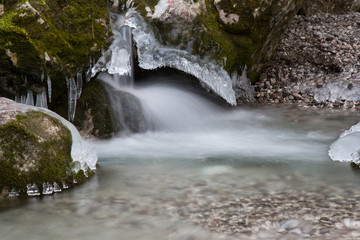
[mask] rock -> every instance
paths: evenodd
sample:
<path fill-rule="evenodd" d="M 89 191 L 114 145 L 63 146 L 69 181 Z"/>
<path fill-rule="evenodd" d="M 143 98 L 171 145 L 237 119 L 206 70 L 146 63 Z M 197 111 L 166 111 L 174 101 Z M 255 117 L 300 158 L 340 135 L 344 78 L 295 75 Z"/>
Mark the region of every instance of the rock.
<path fill-rule="evenodd" d="M 220 0 L 213 1 L 209 0 L 191 1 L 187 0 L 173 1 L 168 0 L 152 1 L 144 1 L 134 0 L 134 6 L 152 27 L 158 36 L 158 40 L 164 45 L 187 51 L 196 56 L 214 61 L 231 75 L 235 72 L 241 73 L 246 65 L 251 82 L 257 80 L 265 63 L 272 55 L 281 39 L 282 34 L 293 17 L 302 5 L 302 1 L 286 0 L 268 1 L 238 0 L 234 1 Z M 115 7 L 122 8 L 127 2 L 123 0 Z"/>
<path fill-rule="evenodd" d="M 0 6 L 0 96 L 14 99 L 16 95 L 26 95 L 28 90 L 33 91 L 35 95 L 47 90 L 47 83 L 41 76 L 52 78 L 53 100 L 59 98 L 59 102 L 66 103 L 66 77 L 74 77 L 78 71 L 83 71 L 89 67 L 89 58 L 101 56 L 101 48 L 105 48 L 108 36 L 106 24 L 102 24 L 108 17 L 106 0 L 99 1 L 95 0 L 85 1 L 81 0 L 67 1 L 38 0 L 20 1 L 7 1 Z M 1 8 L 6 10 L 1 16 Z"/>
<path fill-rule="evenodd" d="M 34 189 L 43 187 L 43 183 L 54 183 L 72 185 L 74 177 L 79 182 L 83 182 L 86 178 L 83 171 L 76 173 L 71 170 L 72 158 L 71 154 L 73 141 L 71 132 L 58 119 L 39 111 L 34 107 L 29 107 L 25 105 L 19 104 L 5 98 L 0 98 L 0 189 L 2 189 L 2 195 L 8 189 L 15 189 L 24 195 L 28 189 L 30 195 L 38 195 Z"/>
<path fill-rule="evenodd" d="M 78 128 L 82 136 L 86 138 L 109 138 L 114 136 L 117 132 L 128 133 L 135 133 L 144 132 L 151 128 L 146 119 L 140 101 L 133 95 L 125 91 L 115 91 L 111 87 L 107 89 L 100 80 L 93 80 L 86 84 L 83 90 L 83 92 L 77 104 L 77 110 L 74 121 L 74 125 Z M 113 93 L 109 94 L 108 91 L 114 91 Z"/>

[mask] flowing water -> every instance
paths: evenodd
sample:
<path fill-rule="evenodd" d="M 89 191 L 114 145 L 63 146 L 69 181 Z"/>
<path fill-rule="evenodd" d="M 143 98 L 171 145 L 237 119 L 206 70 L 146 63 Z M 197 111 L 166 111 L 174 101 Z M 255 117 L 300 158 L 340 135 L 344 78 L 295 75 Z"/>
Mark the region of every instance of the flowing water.
<path fill-rule="evenodd" d="M 346 163 L 332 162 L 328 156 L 329 146 L 343 131 L 358 121 L 358 115 L 354 114 L 303 111 L 285 106 L 273 107 L 241 106 L 229 110 L 200 95 L 178 87 L 156 83 L 127 90 L 140 99 L 147 119 L 152 119 L 152 129 L 143 133 L 120 135 L 110 140 L 90 142 L 99 154 L 97 174 L 84 185 L 49 196 L 24 200 L 11 199 L 1 200 L 0 225 L 0 239 L 12 240 L 27 239 L 47 240 L 74 239 L 222 239 L 294 239 L 324 234 L 329 239 L 337 239 L 352 226 L 351 234 L 357 233 L 360 206 L 356 204 L 360 197 L 360 175 Z M 295 220 L 320 230 L 308 230 L 304 227 L 294 234 L 289 232 Z M 332 226 L 321 226 L 326 219 L 332 222 Z M 170 76 L 181 80 L 182 76 Z"/>
<path fill-rule="evenodd" d="M 348 163 L 333 162 L 328 155 L 329 147 L 343 131 L 358 122 L 359 114 L 354 113 L 315 111 L 304 111 L 286 106 L 271 107 L 259 106 L 241 106 L 229 109 L 203 93 L 184 87 L 189 79 L 178 73 L 145 76 L 144 83 L 133 87 L 132 36 L 137 45 L 139 65 L 145 70 L 168 66 L 187 72 L 197 77 L 207 89 L 211 89 L 230 103 L 235 104 L 235 93 L 232 87 L 232 79 L 218 66 L 190 55 L 185 51 L 162 46 L 155 40 L 152 31 L 133 9 L 126 16 L 111 14 L 114 42 L 89 72 L 94 76 L 100 72 L 99 77 L 106 85 L 122 132 L 111 140 L 89 142 L 99 155 L 97 175 L 81 186 L 49 196 L 24 199 L 10 198 L 0 200 L 0 239 L 11 240 L 27 239 L 46 240 L 147 239 L 322 239 L 360 239 L 360 178 L 359 171 L 350 167 Z M 81 94 L 82 80 L 69 79 L 69 116 L 75 116 L 76 100 Z M 242 86 L 246 96 L 251 95 L 252 87 Z M 247 80 L 244 71 L 240 78 Z"/>

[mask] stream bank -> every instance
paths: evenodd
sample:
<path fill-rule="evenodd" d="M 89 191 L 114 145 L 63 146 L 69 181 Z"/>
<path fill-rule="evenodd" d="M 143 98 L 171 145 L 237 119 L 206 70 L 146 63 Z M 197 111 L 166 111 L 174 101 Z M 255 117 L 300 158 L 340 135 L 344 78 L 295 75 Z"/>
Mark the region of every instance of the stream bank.
<path fill-rule="evenodd" d="M 310 107 L 315 109 L 324 108 L 330 108 L 349 109 L 353 111 L 360 110 L 360 86 L 359 82 L 360 78 L 360 13 L 356 12 L 343 15 L 336 15 L 322 14 L 311 16 L 305 16 L 297 15 L 294 19 L 284 35 L 280 45 L 268 65 L 260 77 L 260 81 L 255 84 L 255 102 L 263 104 L 269 104 L 286 103 L 306 108 Z"/>

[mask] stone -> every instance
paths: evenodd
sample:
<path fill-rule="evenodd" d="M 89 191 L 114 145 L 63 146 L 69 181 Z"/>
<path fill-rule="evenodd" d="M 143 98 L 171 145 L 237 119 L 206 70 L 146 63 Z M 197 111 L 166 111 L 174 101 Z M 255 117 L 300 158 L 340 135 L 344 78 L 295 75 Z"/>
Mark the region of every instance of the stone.
<path fill-rule="evenodd" d="M 54 100 L 59 98 L 56 102 L 66 103 L 67 88 L 66 83 L 66 77 L 74 77 L 79 70 L 83 71 L 89 67 L 89 57 L 100 57 L 101 49 L 106 47 L 108 35 L 107 25 L 102 23 L 108 18 L 107 4 L 105 0 L 100 1 L 94 0 L 87 1 L 85 5 L 83 0 L 65 1 L 40 0 L 22 1 L 11 1 L 5 0 L 4 4 L 0 4 L 0 96 L 14 99 L 16 95 L 25 95 L 28 90 L 41 94 L 47 87 L 46 81 L 41 81 L 41 75 L 44 73 L 52 79 L 52 85 L 54 90 L 52 95 Z M 97 48 L 93 48 L 95 44 Z"/>
<path fill-rule="evenodd" d="M 302 5 L 303 1 L 285 0 L 268 1 L 238 0 L 233 1 L 225 0 L 207 0 L 191 1 L 187 0 L 173 1 L 168 0 L 152 1 L 143 1 L 135 0 L 133 5 L 136 9 L 152 27 L 158 35 L 158 39 L 162 44 L 188 51 L 194 55 L 214 61 L 231 75 L 235 72 L 240 73 L 247 66 L 247 75 L 253 83 L 258 79 L 265 63 L 270 59 L 281 39 L 282 34 L 296 13 Z M 126 4 L 126 0 L 122 0 L 116 7 L 120 8 Z"/>
<path fill-rule="evenodd" d="M 6 98 L 0 98 L 0 189 L 4 193 L 5 189 L 16 189 L 22 195 L 26 195 L 27 185 L 34 185 L 41 186 L 46 182 L 65 182 L 70 185 L 73 178 L 77 178 L 81 183 L 86 178 L 81 170 L 77 175 L 71 169 L 71 165 L 72 159 L 71 155 L 72 141 L 72 135 L 68 128 L 63 125 L 58 119 L 39 111 L 34 107 L 30 108 L 25 105 L 16 103 Z"/>

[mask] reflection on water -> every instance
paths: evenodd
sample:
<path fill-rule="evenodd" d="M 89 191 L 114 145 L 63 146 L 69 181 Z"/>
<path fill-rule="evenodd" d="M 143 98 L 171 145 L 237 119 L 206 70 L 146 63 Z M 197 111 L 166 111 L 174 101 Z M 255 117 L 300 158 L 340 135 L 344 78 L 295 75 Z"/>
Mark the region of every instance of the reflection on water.
<path fill-rule="evenodd" d="M 87 183 L 74 189 L 42 198 L 30 198 L 26 204 L 0 213 L 0 227 L 1 239 L 136 239 L 207 239 L 215 239 L 223 237 L 222 233 L 209 232 L 213 226 L 206 223 L 206 214 L 219 214 L 208 208 L 220 209 L 225 206 L 215 206 L 226 201 L 237 201 L 244 202 L 255 196 L 278 196 L 275 194 L 295 195 L 300 193 L 314 195 L 319 198 L 333 194 L 347 199 L 360 200 L 360 192 L 357 188 L 360 176 L 346 164 L 332 162 L 327 155 L 328 146 L 335 140 L 342 131 L 357 122 L 357 116 L 340 117 L 336 114 L 313 113 L 281 108 L 254 108 L 250 109 L 238 109 L 231 112 L 222 112 L 218 117 L 195 129 L 183 131 L 173 130 L 156 131 L 92 143 L 98 152 L 100 168 L 96 176 Z M 325 197 L 321 201 L 327 201 Z"/>

